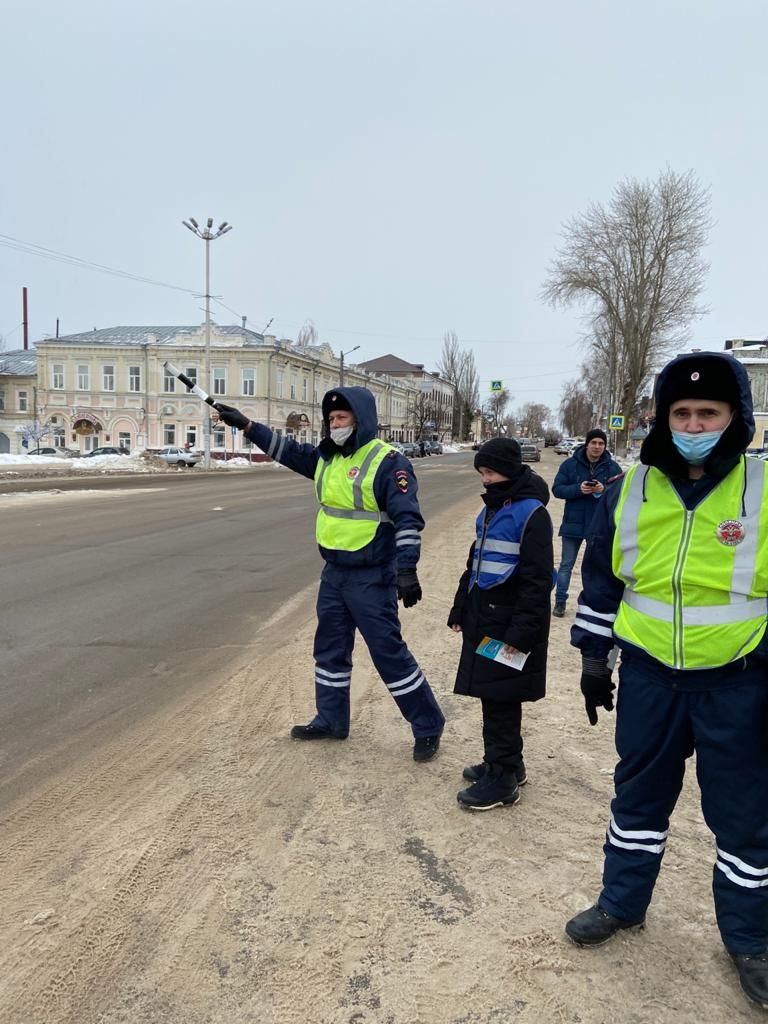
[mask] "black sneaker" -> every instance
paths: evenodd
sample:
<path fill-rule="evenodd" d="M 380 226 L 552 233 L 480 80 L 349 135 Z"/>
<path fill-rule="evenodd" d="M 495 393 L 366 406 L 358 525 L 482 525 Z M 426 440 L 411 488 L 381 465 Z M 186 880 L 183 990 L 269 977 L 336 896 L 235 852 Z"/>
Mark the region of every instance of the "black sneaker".
<path fill-rule="evenodd" d="M 559 602 L 555 604 L 553 611 L 553 616 L 558 617 L 564 617 L 566 608 L 565 603 Z"/>
<path fill-rule="evenodd" d="M 620 930 L 634 928 L 644 928 L 644 919 L 637 921 L 628 921 L 616 918 L 596 905 L 573 917 L 565 926 L 566 935 L 578 946 L 597 946 L 606 942 Z"/>
<path fill-rule="evenodd" d="M 304 740 L 331 739 L 342 740 L 347 738 L 346 735 L 338 735 L 322 727 L 310 723 L 307 725 L 296 725 L 291 729 L 290 736 L 294 739 Z"/>
<path fill-rule="evenodd" d="M 768 1010 L 768 950 L 761 954 L 730 954 L 735 964 L 743 992 L 752 1001 L 763 1008 Z"/>
<path fill-rule="evenodd" d="M 469 810 L 483 811 L 517 803 L 520 798 L 519 787 L 513 773 L 502 773 L 491 769 L 478 781 L 472 786 L 458 793 L 457 800 L 461 806 Z"/>
<path fill-rule="evenodd" d="M 413 752 L 413 760 L 419 762 L 426 762 L 433 759 L 437 754 L 440 744 L 441 734 L 436 735 L 416 738 L 414 743 Z"/>
<path fill-rule="evenodd" d="M 484 761 L 477 765 L 466 767 L 462 773 L 462 777 L 466 780 L 472 782 L 476 782 L 483 778 L 487 772 L 489 767 L 488 762 Z M 523 764 L 516 772 L 517 784 L 521 786 L 525 785 L 528 781 L 526 770 Z"/>

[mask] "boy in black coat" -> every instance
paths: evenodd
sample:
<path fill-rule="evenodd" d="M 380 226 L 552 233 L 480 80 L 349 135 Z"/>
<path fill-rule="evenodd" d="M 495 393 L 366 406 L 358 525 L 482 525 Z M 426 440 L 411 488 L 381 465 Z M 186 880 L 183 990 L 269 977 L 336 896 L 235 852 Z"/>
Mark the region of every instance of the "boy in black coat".
<path fill-rule="evenodd" d="M 457 794 L 460 805 L 472 810 L 487 810 L 519 801 L 519 786 L 527 781 L 522 755 L 521 719 L 523 702 L 539 700 L 545 695 L 547 650 L 550 620 L 550 595 L 553 583 L 553 529 L 546 507 L 550 495 L 546 483 L 521 462 L 520 446 L 514 439 L 496 438 L 482 445 L 474 460 L 486 491 L 482 496 L 485 505 L 476 522 L 477 534 L 455 596 L 447 626 L 462 634 L 462 649 L 454 692 L 479 698 L 482 702 L 484 761 L 463 771 L 464 778 L 475 784 Z M 502 642 L 505 655 L 523 654 L 527 656 L 519 669 L 476 653 L 484 638 Z"/>

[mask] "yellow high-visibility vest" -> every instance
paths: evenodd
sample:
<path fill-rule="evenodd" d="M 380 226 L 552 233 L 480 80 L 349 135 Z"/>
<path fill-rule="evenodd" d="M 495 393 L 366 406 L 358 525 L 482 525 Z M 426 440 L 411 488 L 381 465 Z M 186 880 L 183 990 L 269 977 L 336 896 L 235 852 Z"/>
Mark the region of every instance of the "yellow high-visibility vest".
<path fill-rule="evenodd" d="M 319 459 L 315 474 L 315 490 L 319 505 L 316 522 L 316 537 L 319 545 L 328 549 L 354 551 L 361 549 L 373 540 L 380 523 L 390 521 L 389 517 L 377 507 L 373 486 L 377 468 L 393 447 L 375 438 L 350 455 L 335 454 L 330 460 Z"/>
<path fill-rule="evenodd" d="M 666 665 L 678 669 L 713 668 L 727 664 L 755 649 L 765 633 L 768 607 L 768 491 L 765 485 L 767 464 L 758 459 L 745 458 L 692 510 L 687 509 L 666 475 L 654 467 L 633 466 L 625 476 L 616 510 L 612 560 L 614 574 L 626 584 L 613 630 L 616 637 L 630 642 Z"/>

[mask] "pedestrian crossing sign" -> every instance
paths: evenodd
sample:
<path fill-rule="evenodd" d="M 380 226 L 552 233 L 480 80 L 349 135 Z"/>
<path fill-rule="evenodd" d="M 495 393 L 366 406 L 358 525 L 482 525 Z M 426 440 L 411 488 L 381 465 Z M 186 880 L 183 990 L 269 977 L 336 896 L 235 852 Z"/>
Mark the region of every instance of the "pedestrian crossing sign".
<path fill-rule="evenodd" d="M 610 416 L 610 429 L 618 431 L 623 430 L 624 428 L 625 417 L 620 414 L 615 414 Z"/>
<path fill-rule="evenodd" d="M 491 392 L 501 392 L 503 389 L 503 380 L 492 380 L 490 384 L 490 388 Z"/>

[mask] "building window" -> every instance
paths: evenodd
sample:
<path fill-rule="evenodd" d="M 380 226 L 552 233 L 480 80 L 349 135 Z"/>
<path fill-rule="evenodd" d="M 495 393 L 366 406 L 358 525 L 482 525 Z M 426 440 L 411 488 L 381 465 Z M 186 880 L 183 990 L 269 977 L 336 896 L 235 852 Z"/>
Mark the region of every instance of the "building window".
<path fill-rule="evenodd" d="M 20 391 L 17 393 L 18 401 L 18 412 L 28 412 L 28 391 Z"/>
<path fill-rule="evenodd" d="M 292 371 L 290 381 L 290 399 L 296 399 L 297 374 Z"/>
<path fill-rule="evenodd" d="M 176 429 L 175 424 L 163 424 L 163 444 L 167 446 L 176 444 Z"/>
<path fill-rule="evenodd" d="M 0 389 L 0 411 L 5 411 L 5 391 Z"/>
<path fill-rule="evenodd" d="M 317 404 L 318 400 L 318 386 L 316 380 L 313 380 L 313 403 Z"/>
<path fill-rule="evenodd" d="M 131 445 L 131 434 L 128 432 L 118 432 L 118 444 L 119 448 L 130 451 Z"/>
<path fill-rule="evenodd" d="M 306 403 L 308 399 L 308 379 L 304 376 L 302 386 L 302 400 Z"/>
<path fill-rule="evenodd" d="M 64 449 L 65 445 L 65 432 L 63 427 L 56 427 L 53 431 L 53 447 Z"/>
<path fill-rule="evenodd" d="M 189 445 L 193 448 L 197 446 L 197 433 L 198 429 L 197 425 L 193 424 L 191 425 L 187 425 L 185 429 L 185 443 Z"/>
<path fill-rule="evenodd" d="M 79 364 L 77 367 L 77 390 L 84 391 L 88 391 L 90 388 L 90 367 L 86 364 Z"/>
<path fill-rule="evenodd" d="M 129 376 L 129 391 L 132 392 L 137 393 L 141 391 L 141 366 L 129 366 L 128 370 Z"/>
<path fill-rule="evenodd" d="M 255 396 L 255 389 L 256 371 L 252 368 L 242 368 L 242 395 L 251 397 Z"/>
<path fill-rule="evenodd" d="M 276 398 L 284 398 L 284 372 L 281 368 L 276 371 Z"/>
<path fill-rule="evenodd" d="M 196 365 L 191 367 L 186 367 L 184 371 L 186 376 L 191 380 L 194 385 L 198 385 L 198 371 Z M 191 392 L 191 388 L 187 385 L 187 393 Z"/>
<path fill-rule="evenodd" d="M 163 390 L 166 393 L 175 393 L 175 388 L 176 378 L 173 373 L 164 367 Z"/>
<path fill-rule="evenodd" d="M 216 449 L 225 449 L 225 440 L 226 438 L 224 426 L 217 426 L 212 430 L 213 446 Z"/>
<path fill-rule="evenodd" d="M 226 395 L 226 368 L 222 367 L 214 367 L 213 374 L 213 382 L 214 386 L 213 391 L 214 395 L 221 396 Z"/>
<path fill-rule="evenodd" d="M 103 368 L 103 391 L 115 391 L 115 370 L 114 365 L 105 365 Z"/>
<path fill-rule="evenodd" d="M 64 364 L 57 363 L 52 365 L 52 389 L 60 390 L 64 390 Z"/>

